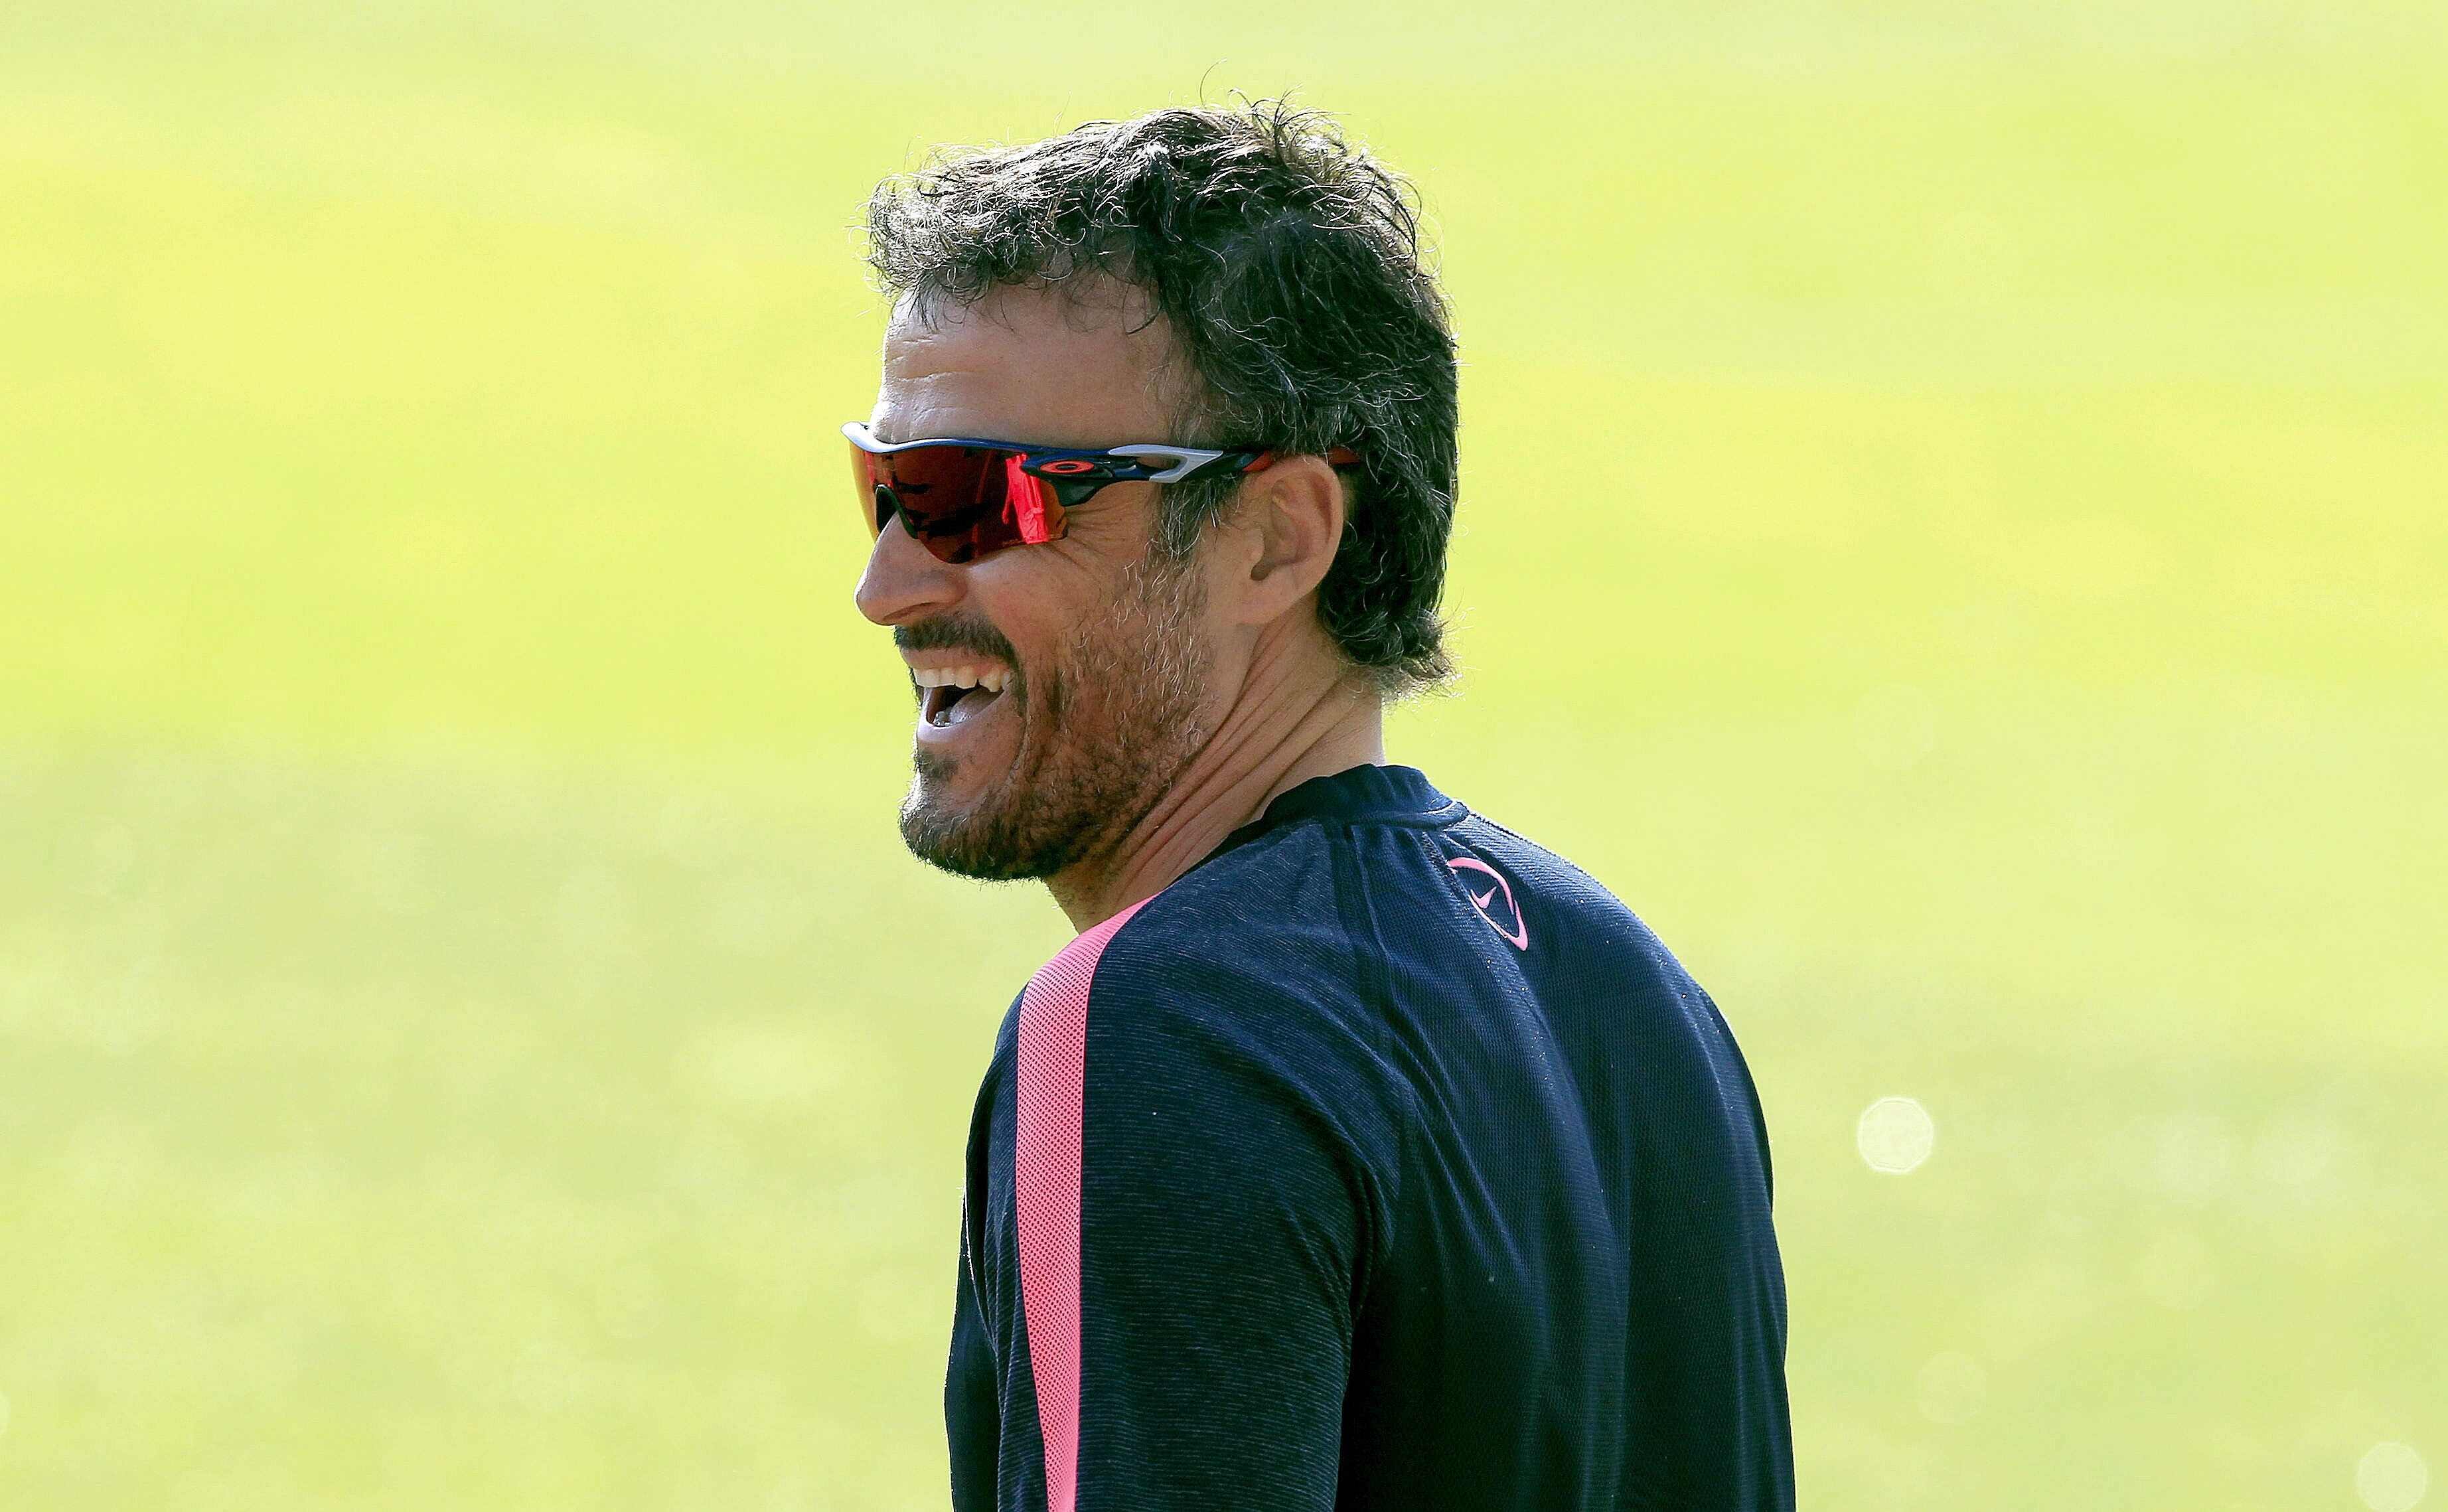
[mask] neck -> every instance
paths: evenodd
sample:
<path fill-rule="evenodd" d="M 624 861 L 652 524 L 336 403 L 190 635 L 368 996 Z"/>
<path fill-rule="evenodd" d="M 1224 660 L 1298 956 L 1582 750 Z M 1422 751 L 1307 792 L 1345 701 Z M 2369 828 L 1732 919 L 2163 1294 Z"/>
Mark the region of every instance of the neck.
<path fill-rule="evenodd" d="M 1312 778 L 1368 764 L 1385 765 L 1382 699 L 1366 679 L 1339 665 L 1306 676 L 1272 676 L 1261 658 L 1233 706 L 1163 797 L 1114 848 L 1046 879 L 1049 890 L 1077 929 L 1085 930 L 1157 892 L 1207 856 L 1234 831 L 1257 819 L 1275 796 Z"/>

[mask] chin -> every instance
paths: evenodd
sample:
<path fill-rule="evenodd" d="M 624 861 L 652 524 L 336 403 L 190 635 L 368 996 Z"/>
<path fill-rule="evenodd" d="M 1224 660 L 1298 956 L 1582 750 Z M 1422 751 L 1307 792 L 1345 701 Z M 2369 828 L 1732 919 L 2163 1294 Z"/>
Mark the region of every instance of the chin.
<path fill-rule="evenodd" d="M 1014 845 L 1009 828 L 976 815 L 948 813 L 939 807 L 919 800 L 914 794 L 901 813 L 900 830 L 906 845 L 916 858 L 947 873 L 982 881 L 1041 880 L 1061 871 L 1070 858 L 1060 852 L 1040 852 L 1023 845 Z"/>
<path fill-rule="evenodd" d="M 1199 692 L 1210 656 L 1187 626 L 1197 602 L 1176 596 L 1164 603 L 1173 617 L 1138 611 L 1145 624 L 1123 643 L 1111 632 L 1036 680 L 1036 703 L 1004 693 L 937 738 L 922 732 L 914 752 L 915 779 L 901 813 L 901 834 L 915 856 L 948 872 L 984 880 L 1045 879 L 1109 855 L 1172 785 L 1206 738 Z"/>
<path fill-rule="evenodd" d="M 984 881 L 1037 880 L 1055 874 L 1073 860 L 1073 845 L 1052 842 L 1012 793 L 963 794 L 958 764 L 921 750 L 917 761 L 918 771 L 900 813 L 900 831 L 906 845 L 916 858 L 952 874 Z"/>

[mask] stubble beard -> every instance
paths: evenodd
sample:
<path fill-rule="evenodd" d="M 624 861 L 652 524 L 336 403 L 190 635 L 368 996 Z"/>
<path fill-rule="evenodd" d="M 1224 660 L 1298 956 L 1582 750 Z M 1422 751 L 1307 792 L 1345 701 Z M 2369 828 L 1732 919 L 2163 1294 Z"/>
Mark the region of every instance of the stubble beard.
<path fill-rule="evenodd" d="M 952 807 L 946 795 L 955 764 L 921 747 L 914 756 L 915 777 L 899 817 L 902 836 L 915 856 L 946 871 L 984 881 L 1047 878 L 1112 852 L 1169 791 L 1206 738 L 1200 709 L 1212 655 L 1196 626 L 1204 604 L 1203 585 L 1190 566 L 1148 559 L 1133 565 L 1110 612 L 1081 627 L 1056 665 L 1014 681 L 1015 710 L 1023 721 L 1019 752 L 1002 780 L 965 810 Z"/>

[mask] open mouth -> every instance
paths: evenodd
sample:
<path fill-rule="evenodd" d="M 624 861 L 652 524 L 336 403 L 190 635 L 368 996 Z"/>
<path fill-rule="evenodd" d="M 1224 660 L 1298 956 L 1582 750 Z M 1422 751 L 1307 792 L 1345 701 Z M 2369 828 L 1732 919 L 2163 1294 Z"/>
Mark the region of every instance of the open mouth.
<path fill-rule="evenodd" d="M 957 727 L 979 716 L 1000 699 L 1012 676 L 1005 668 L 963 666 L 937 670 L 916 670 L 911 674 L 920 690 L 922 724 L 936 730 Z"/>

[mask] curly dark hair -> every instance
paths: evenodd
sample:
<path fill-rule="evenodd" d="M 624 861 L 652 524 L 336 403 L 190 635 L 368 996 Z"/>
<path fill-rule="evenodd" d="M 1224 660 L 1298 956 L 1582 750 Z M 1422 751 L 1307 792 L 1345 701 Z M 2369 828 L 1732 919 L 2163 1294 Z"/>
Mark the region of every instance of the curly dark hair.
<path fill-rule="evenodd" d="M 884 290 L 899 299 L 972 304 L 999 288 L 1108 277 L 1141 289 L 1195 376 L 1182 443 L 1317 454 L 1349 445 L 1361 460 L 1346 473 L 1347 525 L 1335 560 L 1319 591 L 1320 621 L 1346 655 L 1391 695 L 1450 675 L 1438 610 L 1457 488 L 1457 357 L 1444 302 L 1423 258 L 1419 209 L 1407 182 L 1348 139 L 1330 119 L 1280 101 L 1161 110 L 1125 121 L 1091 123 L 1032 145 L 936 153 L 919 171 L 885 180 L 868 204 L 869 259 Z M 1229 477 L 1167 487 L 1154 543 L 1166 557 L 1185 559 L 1238 490 Z"/>

